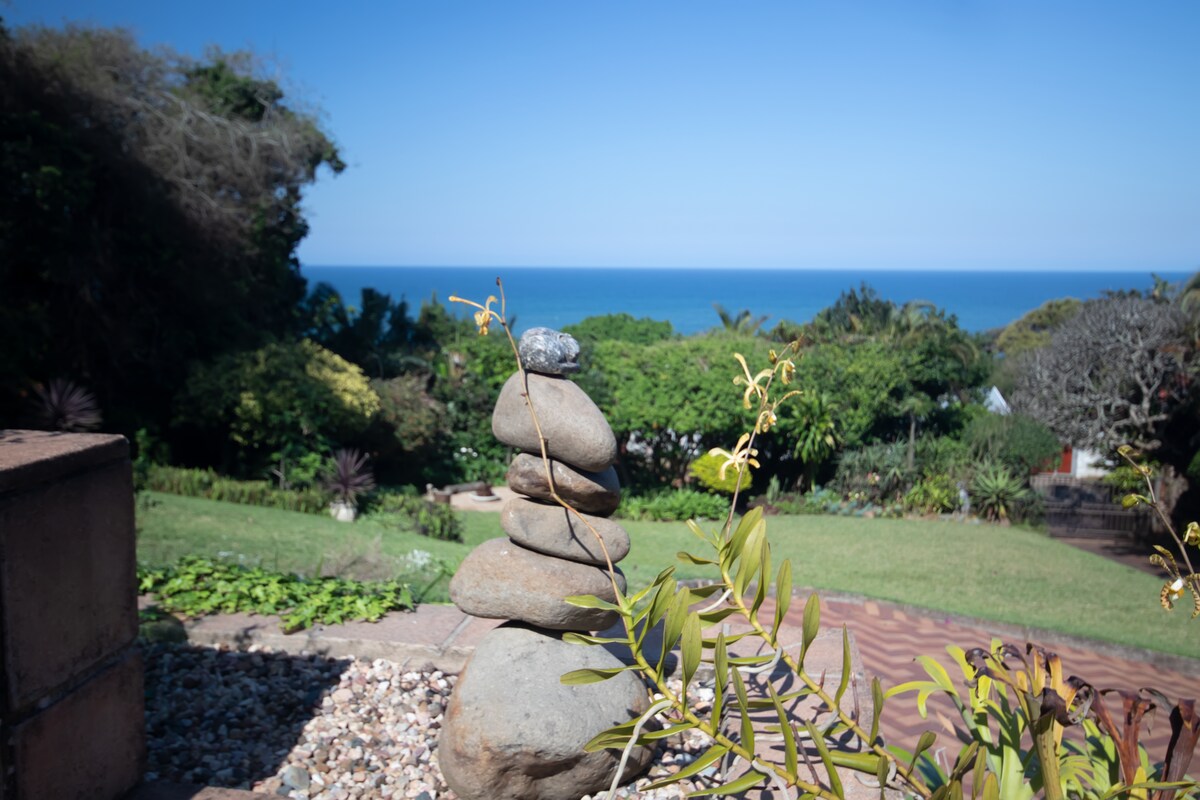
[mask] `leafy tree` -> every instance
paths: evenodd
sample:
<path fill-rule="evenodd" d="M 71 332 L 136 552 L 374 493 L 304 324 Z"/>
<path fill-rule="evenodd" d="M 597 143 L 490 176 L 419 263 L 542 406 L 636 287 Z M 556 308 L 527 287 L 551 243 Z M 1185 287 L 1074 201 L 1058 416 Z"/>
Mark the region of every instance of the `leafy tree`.
<path fill-rule="evenodd" d="M 414 358 L 416 349 L 423 344 L 416 323 L 409 317 L 407 301 L 394 302 L 389 295 L 368 287 L 362 288 L 359 308 L 347 306 L 338 292 L 328 283 L 319 283 L 304 300 L 301 313 L 306 325 L 305 335 L 309 338 L 359 366 L 370 375 L 379 378 L 390 378 L 416 366 L 425 366 L 423 359 Z"/>
<path fill-rule="evenodd" d="M 582 346 L 605 340 L 622 341 L 637 344 L 648 344 L 674 338 L 676 335 L 670 322 L 645 318 L 635 319 L 632 315 L 623 312 L 615 314 L 601 315 L 589 317 L 576 324 L 565 326 L 563 331 L 575 337 Z"/>
<path fill-rule="evenodd" d="M 1180 311 L 1173 305 L 1135 297 L 1115 297 L 1088 302 L 1052 335 L 1049 345 L 1021 356 L 1017 386 L 1012 398 L 1013 407 L 1041 422 L 1067 443 L 1106 451 L 1126 443 L 1145 451 L 1160 447 L 1162 427 L 1190 389 L 1189 366 L 1194 356 L 1183 335 L 1185 321 Z"/>
<path fill-rule="evenodd" d="M 738 390 L 730 381 L 738 369 L 733 353 L 742 352 L 748 360 L 765 361 L 767 343 L 760 338 L 704 337 L 662 341 L 644 345 L 618 341 L 597 341 L 590 370 L 601 389 L 593 397 L 604 412 L 618 439 L 625 485 L 660 485 L 685 480 L 691 459 L 713 447 L 730 445 L 739 435 L 750 413 L 735 402 Z"/>
<path fill-rule="evenodd" d="M 1037 308 L 1029 312 L 1003 329 L 996 341 L 996 348 L 1010 357 L 1048 345 L 1054 331 L 1078 313 L 1083 304 L 1079 300 L 1072 298 L 1062 298 L 1048 301 Z"/>
<path fill-rule="evenodd" d="M 852 289 L 842 292 L 834 303 L 817 314 L 804 332 L 810 338 L 819 341 L 835 340 L 847 337 L 873 336 L 884 332 L 891 328 L 898 309 L 894 302 L 880 298 L 875 290 L 863 281 L 858 290 Z"/>
<path fill-rule="evenodd" d="M 767 320 L 769 316 L 754 317 L 748 309 L 744 309 L 734 314 L 726 310 L 722 305 L 714 303 L 714 307 L 721 321 L 721 327 L 715 330 L 736 336 L 750 336 L 758 334 L 762 326 Z"/>
<path fill-rule="evenodd" d="M 208 460 L 222 463 L 226 470 L 247 475 L 261 475 L 279 452 L 329 452 L 335 444 L 355 442 L 367 429 L 380 408 L 380 397 L 373 391 L 361 369 L 307 339 L 296 343 L 273 343 L 252 351 L 226 354 L 210 364 L 195 367 L 177 404 L 176 427 L 195 441 L 207 443 Z"/>
<path fill-rule="evenodd" d="M 126 31 L 69 27 L 63 31 L 32 27 L 11 34 L 0 28 L 0 186 L 0 338 L 22 346 L 0 348 L 0 413 L 14 409 L 31 382 L 64 376 L 92 387 L 109 427 L 130 433 L 142 426 L 166 428 L 171 399 L 186 379 L 190 364 L 229 351 L 255 347 L 296 330 L 296 306 L 304 291 L 294 250 L 308 229 L 300 210 L 301 191 L 324 165 L 336 172 L 344 167 L 334 146 L 312 117 L 287 104 L 279 87 L 260 77 L 248 57 L 213 53 L 202 62 L 140 49 Z"/>

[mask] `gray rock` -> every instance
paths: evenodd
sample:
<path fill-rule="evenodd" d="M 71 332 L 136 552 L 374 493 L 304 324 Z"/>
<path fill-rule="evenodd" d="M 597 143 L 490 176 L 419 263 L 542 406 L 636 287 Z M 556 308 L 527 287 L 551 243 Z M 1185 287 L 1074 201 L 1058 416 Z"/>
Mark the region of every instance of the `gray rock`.
<path fill-rule="evenodd" d="M 596 567 L 555 558 L 526 549 L 503 537 L 483 542 L 466 557 L 451 580 L 449 589 L 451 599 L 464 613 L 479 617 L 517 620 L 553 630 L 591 631 L 608 627 L 620 619 L 615 612 L 569 605 L 563 599 L 573 595 L 593 595 L 612 603 L 615 598 L 607 572 Z M 625 577 L 618 571 L 618 586 L 625 591 Z"/>
<path fill-rule="evenodd" d="M 527 373 L 528 393 L 540 421 L 542 431 L 546 438 L 548 455 L 583 471 L 601 472 L 616 461 L 616 442 L 610 426 L 601 411 L 582 389 L 564 378 Z M 524 395 L 526 390 L 519 372 L 509 378 L 500 392 L 493 414 L 492 429 L 497 439 L 505 444 L 527 452 L 541 453 L 537 431 L 532 422 Z"/>
<path fill-rule="evenodd" d="M 501 524 L 511 539 L 522 546 L 544 554 L 587 564 L 605 566 L 604 551 L 591 531 L 574 515 L 557 505 L 548 505 L 524 498 L 514 498 L 505 504 L 501 512 Z M 630 546 L 630 536 L 619 524 L 609 519 L 590 515 L 582 515 L 600 536 L 614 564 L 627 556 Z"/>
<path fill-rule="evenodd" d="M 481 641 L 452 693 L 438 744 L 438 759 L 446 781 L 461 800 L 564 800 L 607 789 L 619 764 L 619 751 L 584 752 L 583 745 L 601 731 L 644 713 L 649 706 L 646 688 L 631 671 L 604 682 L 579 686 L 562 686 L 560 676 L 577 668 L 616 668 L 622 664 L 603 648 L 568 644 L 550 633 L 506 624 L 488 633 Z M 652 753 L 648 748 L 635 748 L 622 779 L 631 781 L 648 767 Z"/>
<path fill-rule="evenodd" d="M 581 512 L 606 516 L 615 511 L 620 502 L 620 486 L 615 469 L 611 466 L 600 472 L 579 471 L 560 461 L 550 459 L 554 485 L 560 497 Z M 549 502 L 554 502 L 544 464 L 540 455 L 521 453 L 514 458 L 507 472 L 508 487 L 521 494 Z"/>
<path fill-rule="evenodd" d="M 546 327 L 538 327 L 527 330 L 519 340 L 518 351 L 522 365 L 526 370 L 549 375 L 559 375 L 577 372 L 580 368 L 578 361 L 580 350 L 578 342 L 570 335 Z"/>
<path fill-rule="evenodd" d="M 282 781 L 285 786 L 300 790 L 307 789 L 310 785 L 311 780 L 309 772 L 304 767 L 297 765 L 290 765 L 284 769 L 280 776 Z"/>

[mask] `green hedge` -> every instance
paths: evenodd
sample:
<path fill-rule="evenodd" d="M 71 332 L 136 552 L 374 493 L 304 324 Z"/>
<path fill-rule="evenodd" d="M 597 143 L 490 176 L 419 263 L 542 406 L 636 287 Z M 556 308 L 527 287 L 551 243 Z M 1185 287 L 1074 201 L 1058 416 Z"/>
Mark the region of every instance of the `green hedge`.
<path fill-rule="evenodd" d="M 267 481 L 240 481 L 220 476 L 210 469 L 196 469 L 151 465 L 147 471 L 144 487 L 149 490 L 187 496 L 315 514 L 328 513 L 330 494 L 320 489 L 283 490 L 274 487 Z"/>

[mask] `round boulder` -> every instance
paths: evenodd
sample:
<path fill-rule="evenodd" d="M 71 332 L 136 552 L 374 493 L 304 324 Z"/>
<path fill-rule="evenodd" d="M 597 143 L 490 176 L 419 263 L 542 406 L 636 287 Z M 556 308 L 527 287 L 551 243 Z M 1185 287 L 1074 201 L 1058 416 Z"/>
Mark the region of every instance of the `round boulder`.
<path fill-rule="evenodd" d="M 620 486 L 615 468 L 611 467 L 599 472 L 591 472 L 578 470 L 558 460 L 550 459 L 551 474 L 555 488 L 562 499 L 581 512 L 606 516 L 615 511 L 620 502 Z M 533 498 L 549 502 L 553 501 L 550 483 L 547 478 L 545 466 L 540 456 L 522 452 L 516 456 L 511 463 L 506 476 L 508 486 L 516 492 Z"/>
<path fill-rule="evenodd" d="M 539 418 L 542 431 L 546 438 L 548 455 L 581 470 L 593 472 L 603 471 L 616 461 L 617 450 L 615 437 L 604 415 L 583 390 L 565 378 L 526 372 L 529 397 Z M 540 442 L 525 399 L 526 385 L 522 380 L 522 372 L 512 375 L 502 388 L 493 412 L 492 425 L 493 433 L 500 442 L 526 452 L 541 452 Z"/>
<path fill-rule="evenodd" d="M 519 546 L 507 538 L 498 538 L 483 542 L 467 555 L 449 584 L 450 598 L 464 613 L 478 617 L 517 620 L 553 630 L 589 631 L 606 628 L 618 621 L 616 612 L 600 609 L 576 607 L 565 602 L 565 598 L 574 595 L 593 595 L 608 602 L 616 601 L 607 571 L 592 566 L 547 556 Z M 622 592 L 626 587 L 624 576 L 618 571 L 617 578 Z"/>
<path fill-rule="evenodd" d="M 579 797 L 608 788 L 619 764 L 620 751 L 584 752 L 583 747 L 595 734 L 643 714 L 650 707 L 646 689 L 634 672 L 624 672 L 605 682 L 575 686 L 562 685 L 561 675 L 580 668 L 609 669 L 623 664 L 602 647 L 568 644 L 549 632 L 508 624 L 487 633 L 459 678 L 446 711 L 436 753 L 446 781 L 461 800 L 560 800 Z M 622 780 L 631 781 L 648 767 L 653 751 L 640 746 L 633 750 Z"/>

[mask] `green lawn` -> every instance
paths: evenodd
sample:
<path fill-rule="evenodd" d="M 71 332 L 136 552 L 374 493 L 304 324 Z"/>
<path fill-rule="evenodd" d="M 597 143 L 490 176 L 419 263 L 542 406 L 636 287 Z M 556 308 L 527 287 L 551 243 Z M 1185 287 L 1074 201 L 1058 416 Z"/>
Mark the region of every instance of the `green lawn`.
<path fill-rule="evenodd" d="M 1157 605 L 1160 580 L 1024 529 L 943 522 L 806 516 L 768 518 L 774 560 L 792 559 L 795 585 L 871 596 L 954 613 L 1044 628 L 1127 645 L 1200 658 L 1200 620 L 1191 621 L 1185 606 L 1168 615 Z M 464 513 L 465 544 L 440 542 L 368 521 L 345 525 L 324 517 L 151 493 L 149 505 L 139 508 L 139 560 L 157 565 L 190 553 L 238 558 L 294 572 L 335 571 L 373 578 L 405 572 L 414 583 L 437 573 L 421 575 L 407 556 L 417 549 L 454 566 L 476 543 L 502 534 L 496 514 Z M 625 522 L 634 544 L 630 555 L 621 565 L 633 587 L 642 586 L 672 562 L 681 578 L 709 578 L 704 568 L 676 562 L 675 552 L 686 549 L 702 555 L 704 545 L 681 523 Z M 426 597 L 445 599 L 444 578 Z"/>

